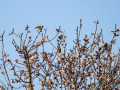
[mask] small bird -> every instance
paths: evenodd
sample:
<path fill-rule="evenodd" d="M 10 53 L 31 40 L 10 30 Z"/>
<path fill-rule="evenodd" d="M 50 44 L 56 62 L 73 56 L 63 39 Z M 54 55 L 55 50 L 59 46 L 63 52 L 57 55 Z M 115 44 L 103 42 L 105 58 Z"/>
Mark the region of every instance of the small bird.
<path fill-rule="evenodd" d="M 57 53 L 61 53 L 61 49 L 59 44 L 56 49 L 57 51 Z"/>
<path fill-rule="evenodd" d="M 108 44 L 106 42 L 103 47 L 104 50 L 107 50 L 108 48 Z"/>
<path fill-rule="evenodd" d="M 81 49 L 83 50 L 87 47 L 84 46 L 82 46 Z"/>
<path fill-rule="evenodd" d="M 42 30 L 44 26 L 38 26 L 34 29 Z"/>

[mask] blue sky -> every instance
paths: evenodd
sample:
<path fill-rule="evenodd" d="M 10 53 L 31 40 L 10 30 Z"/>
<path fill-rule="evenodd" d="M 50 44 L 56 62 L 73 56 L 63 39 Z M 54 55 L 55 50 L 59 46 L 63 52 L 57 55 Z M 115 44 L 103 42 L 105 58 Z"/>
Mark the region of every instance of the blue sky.
<path fill-rule="evenodd" d="M 1 36 L 3 32 L 5 29 L 4 42 L 4 51 L 6 52 L 10 55 L 9 58 L 13 61 L 18 58 L 19 59 L 18 54 L 14 51 L 15 49 L 13 45 L 12 44 L 12 39 L 14 38 L 19 45 L 19 39 L 14 35 L 9 36 L 9 32 L 10 34 L 13 28 L 14 28 L 16 34 L 21 33 L 23 32 L 25 37 L 25 29 L 26 25 L 29 25 L 29 30 L 32 32 L 28 35 L 32 36 L 32 40 L 34 40 L 34 39 L 37 34 L 37 30 L 34 28 L 39 25 L 43 25 L 45 29 L 46 27 L 47 29 L 47 34 L 50 40 L 55 34 L 56 36 L 56 30 L 60 25 L 63 32 L 65 29 L 65 34 L 67 37 L 66 42 L 68 43 L 67 46 L 67 51 L 69 50 L 68 49 L 73 47 L 73 42 L 76 38 L 76 31 L 77 25 L 79 28 L 80 20 L 81 18 L 82 20 L 82 28 L 81 35 L 80 39 L 82 40 L 86 33 L 89 36 L 93 33 L 95 32 L 95 25 L 94 21 L 95 21 L 99 20 L 98 29 L 97 33 L 99 33 L 101 28 L 103 28 L 104 41 L 110 43 L 108 42 L 112 39 L 112 35 L 111 31 L 113 31 L 115 27 L 115 24 L 117 24 L 117 28 L 120 28 L 120 10 L 119 8 L 120 0 L 71 0 L 6 0 L 8 1 L 3 0 L 5 1 L 0 1 L 0 34 Z M 117 52 L 117 50 L 120 45 L 119 40 L 120 39 L 118 36 L 117 41 L 115 47 L 113 47 L 113 51 Z M 46 46 L 45 50 L 51 52 L 53 47 L 49 44 L 44 45 Z M 56 39 L 51 42 L 53 43 L 56 47 L 57 43 Z M 38 42 L 41 38 L 41 35 L 37 40 Z M 2 50 L 1 43 L 0 46 L 0 51 Z M 0 54 L 0 58 L 2 58 L 1 55 L 1 51 Z M 10 75 L 12 76 L 11 72 Z"/>

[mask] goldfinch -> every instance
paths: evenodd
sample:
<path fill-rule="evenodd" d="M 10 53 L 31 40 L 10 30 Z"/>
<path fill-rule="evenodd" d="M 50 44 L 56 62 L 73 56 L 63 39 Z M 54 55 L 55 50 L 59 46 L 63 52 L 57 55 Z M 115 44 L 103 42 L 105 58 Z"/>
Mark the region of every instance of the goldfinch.
<path fill-rule="evenodd" d="M 108 48 L 108 44 L 106 42 L 103 47 L 104 50 L 107 50 Z"/>
<path fill-rule="evenodd" d="M 59 45 L 58 45 L 56 49 L 57 51 L 57 53 L 61 53 L 61 49 Z"/>
<path fill-rule="evenodd" d="M 42 30 L 44 26 L 38 26 L 34 29 Z"/>
<path fill-rule="evenodd" d="M 87 47 L 83 46 L 82 45 L 81 49 L 85 49 Z"/>

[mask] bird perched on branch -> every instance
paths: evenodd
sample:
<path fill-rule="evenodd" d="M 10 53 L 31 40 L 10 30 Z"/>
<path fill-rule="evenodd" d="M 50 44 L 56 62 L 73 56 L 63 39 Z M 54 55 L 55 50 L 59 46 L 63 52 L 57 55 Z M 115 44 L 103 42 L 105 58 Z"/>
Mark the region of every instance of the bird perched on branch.
<path fill-rule="evenodd" d="M 38 26 L 34 29 L 42 30 L 44 26 Z"/>
<path fill-rule="evenodd" d="M 82 50 L 86 48 L 87 47 L 83 46 L 79 49 L 83 49 Z"/>
<path fill-rule="evenodd" d="M 57 53 L 61 53 L 61 49 L 59 44 L 56 49 L 57 51 Z"/>
<path fill-rule="evenodd" d="M 104 50 L 107 50 L 108 48 L 108 44 L 106 42 L 103 47 Z"/>

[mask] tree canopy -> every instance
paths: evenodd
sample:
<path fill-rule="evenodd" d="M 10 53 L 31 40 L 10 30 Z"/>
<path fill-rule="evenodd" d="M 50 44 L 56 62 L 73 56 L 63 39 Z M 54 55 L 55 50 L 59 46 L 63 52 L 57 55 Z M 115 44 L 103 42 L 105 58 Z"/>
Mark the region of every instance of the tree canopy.
<path fill-rule="evenodd" d="M 80 19 L 80 25 L 76 30 L 76 38 L 77 39 L 73 40 L 74 45 L 73 48 L 69 49 L 69 52 L 66 51 L 67 45 L 66 39 L 67 37 L 61 29 L 61 27 L 57 28 L 55 32 L 56 32 L 56 34 L 51 40 L 46 34 L 46 28 L 45 30 L 43 26 L 39 26 L 35 28 L 38 33 L 33 41 L 31 40 L 32 36 L 28 36 L 30 32 L 28 24 L 25 29 L 26 33 L 24 40 L 23 37 L 23 33 L 21 34 L 16 34 L 14 28 L 13 31 L 8 35 L 15 35 L 20 41 L 20 43 L 16 43 L 16 42 L 13 38 L 12 44 L 14 45 L 16 53 L 20 54 L 19 55 L 18 59 L 14 60 L 15 61 L 9 59 L 9 54 L 7 54 L 4 50 L 4 38 L 5 30 L 3 33 L 0 37 L 1 38 L 2 48 L 2 57 L 0 60 L 0 70 L 1 74 L 5 76 L 6 83 L 5 83 L 0 80 L 1 85 L 0 87 L 2 90 L 6 90 L 10 89 L 11 90 L 23 88 L 26 90 L 33 90 L 36 86 L 36 80 L 38 81 L 40 88 L 39 87 L 36 89 L 43 90 L 83 90 L 81 89 L 88 90 L 119 90 L 120 88 L 119 83 L 120 85 L 120 50 L 118 47 L 118 52 L 116 55 L 112 50 L 112 48 L 115 43 L 116 45 L 116 39 L 119 35 L 119 33 L 120 29 L 115 26 L 115 30 L 111 31 L 113 33 L 113 37 L 111 39 L 108 43 L 103 40 L 103 32 L 102 34 L 103 28 L 98 34 L 97 31 L 97 27 L 99 23 L 98 20 L 93 22 L 96 24 L 96 29 L 94 33 L 93 34 L 92 32 L 90 36 L 87 35 L 83 38 L 84 44 L 81 43 L 80 37 L 81 33 L 82 23 L 81 24 L 82 19 Z M 53 50 L 50 52 L 46 52 L 45 49 L 44 45 L 46 44 L 49 43 L 53 46 Z M 55 46 L 52 42 L 52 40 L 56 39 L 57 37 L 57 46 Z M 13 78 L 9 78 L 9 72 L 10 70 L 13 74 Z M 36 41 L 38 37 L 41 33 L 41 37 L 39 41 Z M 8 63 L 11 67 L 8 72 L 7 67 Z M 19 84 L 19 88 L 14 85 L 15 83 Z M 37 48 L 42 47 L 41 51 Z M 21 58 L 22 60 L 19 59 Z"/>

